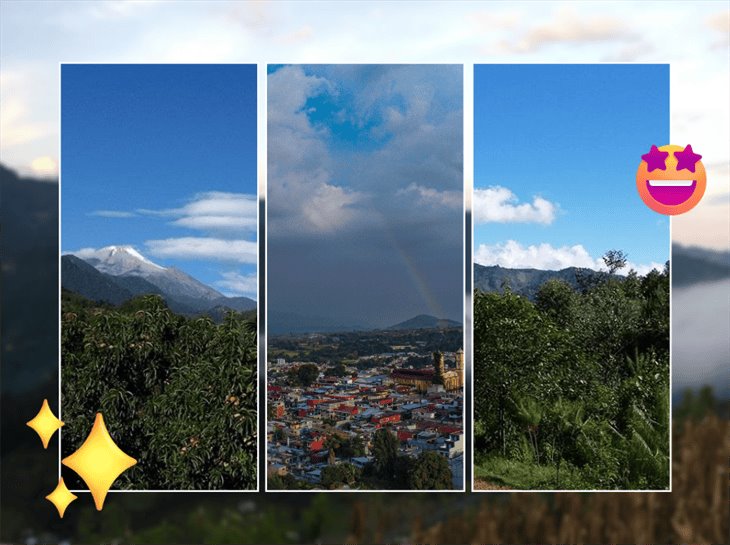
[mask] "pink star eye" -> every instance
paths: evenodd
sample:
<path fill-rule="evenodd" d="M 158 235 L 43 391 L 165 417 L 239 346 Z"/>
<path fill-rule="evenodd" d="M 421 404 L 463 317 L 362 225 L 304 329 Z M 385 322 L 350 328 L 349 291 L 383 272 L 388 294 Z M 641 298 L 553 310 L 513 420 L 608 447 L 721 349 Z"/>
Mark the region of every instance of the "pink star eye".
<path fill-rule="evenodd" d="M 693 173 L 695 172 L 696 164 L 702 157 L 702 156 L 693 152 L 691 145 L 687 145 L 682 152 L 673 152 L 678 161 L 676 170 L 686 169 Z"/>
<path fill-rule="evenodd" d="M 668 152 L 661 151 L 654 145 L 652 145 L 649 153 L 641 156 L 643 160 L 647 162 L 647 171 L 650 172 L 657 169 L 662 170 L 666 170 L 666 166 L 665 161 L 669 154 Z"/>

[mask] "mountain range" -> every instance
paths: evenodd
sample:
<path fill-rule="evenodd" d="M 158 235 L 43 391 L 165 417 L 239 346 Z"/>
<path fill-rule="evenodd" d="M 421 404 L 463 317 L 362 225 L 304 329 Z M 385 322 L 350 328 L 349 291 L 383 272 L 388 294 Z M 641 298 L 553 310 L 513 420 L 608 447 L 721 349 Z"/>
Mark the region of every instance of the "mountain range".
<path fill-rule="evenodd" d="M 352 319 L 346 319 L 328 318 L 319 316 L 269 310 L 268 312 L 267 329 L 268 333 L 274 335 L 282 335 L 310 333 L 334 333 L 387 330 L 445 329 L 463 326 L 460 322 L 444 318 L 438 318 L 430 315 L 422 314 L 388 327 L 382 327 L 374 325 L 367 326 Z"/>
<path fill-rule="evenodd" d="M 508 285 L 512 292 L 533 300 L 541 284 L 550 279 L 559 279 L 565 281 L 574 288 L 578 287 L 577 275 L 582 275 L 588 279 L 592 277 L 603 278 L 609 273 L 589 269 L 572 267 L 556 271 L 532 269 L 514 269 L 497 266 L 485 266 L 474 263 L 474 288 L 487 292 L 502 292 L 503 286 Z M 675 243 L 672 247 L 672 286 L 683 287 L 721 279 L 730 278 L 730 251 L 722 252 L 704 248 L 683 246 Z"/>
<path fill-rule="evenodd" d="M 149 260 L 131 246 L 110 246 L 97 250 L 85 250 L 76 254 L 64 254 L 61 260 L 61 271 L 62 287 L 89 299 L 118 305 L 136 296 L 156 293 L 164 298 L 171 310 L 178 313 L 188 315 L 208 314 L 215 317 L 220 317 L 226 308 L 240 312 L 256 309 L 256 301 L 246 297 L 227 297 L 184 272 L 173 267 L 163 267 Z"/>
<path fill-rule="evenodd" d="M 498 266 L 485 266 L 474 263 L 474 289 L 486 292 L 502 292 L 505 286 L 509 286 L 512 293 L 524 296 L 531 300 L 535 297 L 541 285 L 548 280 L 553 279 L 563 280 L 575 289 L 579 287 L 578 279 L 581 275 L 588 280 L 602 278 L 608 275 L 608 273 L 584 268 L 570 267 L 560 270 L 519 269 L 505 268 Z"/>
<path fill-rule="evenodd" d="M 426 329 L 445 329 L 455 327 L 461 327 L 461 323 L 453 320 L 442 318 L 444 319 L 437 318 L 431 315 L 421 314 L 410 319 L 388 327 L 389 330 L 403 330 Z"/>
<path fill-rule="evenodd" d="M 705 282 L 730 278 L 730 251 L 718 251 L 697 247 L 672 244 L 672 284 L 676 287 L 683 287 Z"/>

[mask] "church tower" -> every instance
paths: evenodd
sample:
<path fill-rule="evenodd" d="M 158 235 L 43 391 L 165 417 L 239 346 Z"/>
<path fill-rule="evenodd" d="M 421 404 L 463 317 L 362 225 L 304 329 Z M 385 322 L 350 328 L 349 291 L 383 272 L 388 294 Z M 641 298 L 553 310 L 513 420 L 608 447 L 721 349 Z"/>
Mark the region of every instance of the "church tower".
<path fill-rule="evenodd" d="M 462 348 L 459 348 L 455 354 L 456 365 L 456 369 L 459 373 L 463 372 L 464 368 L 464 352 Z"/>
<path fill-rule="evenodd" d="M 444 376 L 445 370 L 444 357 L 442 353 L 437 351 L 433 353 L 433 364 L 435 373 L 434 374 L 433 383 L 438 384 L 444 384 Z"/>

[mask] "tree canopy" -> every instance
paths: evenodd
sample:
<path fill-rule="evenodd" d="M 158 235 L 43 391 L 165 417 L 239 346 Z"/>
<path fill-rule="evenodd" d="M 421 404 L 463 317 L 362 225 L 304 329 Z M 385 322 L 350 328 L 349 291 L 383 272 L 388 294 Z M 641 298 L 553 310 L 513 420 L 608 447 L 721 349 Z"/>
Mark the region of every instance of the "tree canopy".
<path fill-rule="evenodd" d="M 121 449 L 137 459 L 138 463 L 120 477 L 115 486 L 127 489 L 245 489 L 255 488 L 257 409 L 256 397 L 257 355 L 255 330 L 240 315 L 229 313 L 222 324 L 216 325 L 208 318 L 191 319 L 173 314 L 158 296 L 146 296 L 122 309 L 87 306 L 63 307 L 61 354 L 62 360 L 63 456 L 69 455 L 82 444 L 91 428 L 96 412 L 102 412 L 110 433 Z M 73 486 L 76 476 L 68 475 L 69 487 Z"/>

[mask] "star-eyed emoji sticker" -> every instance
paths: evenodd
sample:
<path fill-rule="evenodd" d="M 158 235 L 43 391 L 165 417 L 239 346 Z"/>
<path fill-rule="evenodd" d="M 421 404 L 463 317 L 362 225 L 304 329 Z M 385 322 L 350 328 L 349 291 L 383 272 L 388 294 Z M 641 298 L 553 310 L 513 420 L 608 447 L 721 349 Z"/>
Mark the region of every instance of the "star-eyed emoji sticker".
<path fill-rule="evenodd" d="M 686 169 L 693 173 L 696 171 L 696 164 L 701 160 L 702 156 L 693 152 L 691 145 L 687 145 L 682 151 L 673 152 L 677 160 L 676 170 L 681 170 Z"/>
<path fill-rule="evenodd" d="M 93 427 L 88 437 L 79 449 L 71 455 L 63 459 L 62 463 L 76 472 L 84 481 L 88 487 L 94 499 L 96 509 L 100 511 L 103 507 L 106 496 L 114 481 L 125 471 L 137 463 L 135 459 L 129 456 L 118 447 L 109 434 L 101 413 L 97 413 Z"/>
<path fill-rule="evenodd" d="M 57 430 L 65 424 L 62 421 L 58 419 L 50 408 L 47 399 L 44 399 L 41 409 L 34 418 L 26 423 L 26 425 L 33 429 L 38 434 L 41 439 L 44 449 L 47 449 L 50 439 Z"/>
<path fill-rule="evenodd" d="M 649 173 L 657 169 L 662 170 L 666 170 L 666 159 L 670 153 L 664 151 L 660 151 L 655 145 L 652 145 L 649 153 L 641 156 L 643 160 L 647 163 L 647 169 Z"/>
<path fill-rule="evenodd" d="M 637 171 L 636 178 L 637 189 L 642 200 L 650 208 L 656 212 L 667 215 L 675 215 L 684 213 L 694 208 L 703 196 L 706 188 L 706 176 L 705 169 L 701 161 L 702 156 L 693 151 L 691 145 L 684 147 L 673 145 L 667 145 L 659 147 L 653 145 L 648 153 L 641 156 L 642 160 Z"/>
<path fill-rule="evenodd" d="M 69 504 L 77 499 L 77 496 L 70 492 L 66 486 L 62 477 L 61 477 L 54 491 L 44 497 L 55 506 L 58 511 L 60 518 L 63 518 L 65 511 Z"/>

